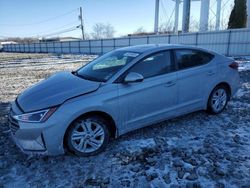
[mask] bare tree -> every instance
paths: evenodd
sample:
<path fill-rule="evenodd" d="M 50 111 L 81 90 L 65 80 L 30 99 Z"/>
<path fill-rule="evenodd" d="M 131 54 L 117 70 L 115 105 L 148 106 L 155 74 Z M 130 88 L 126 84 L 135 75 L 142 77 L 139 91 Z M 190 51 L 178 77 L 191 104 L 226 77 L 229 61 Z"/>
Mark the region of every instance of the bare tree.
<path fill-rule="evenodd" d="M 161 23 L 158 30 L 160 34 L 161 33 L 169 33 L 173 32 L 174 27 L 174 23 L 172 21 L 168 21 L 170 22 Z"/>
<path fill-rule="evenodd" d="M 39 42 L 39 39 L 38 38 L 24 37 L 25 38 L 17 37 L 11 37 L 7 38 L 0 40 L 0 42 L 7 41 L 11 41 L 19 43 L 30 43 Z"/>
<path fill-rule="evenodd" d="M 195 32 L 199 31 L 199 21 L 193 17 L 191 15 L 190 20 L 189 31 L 191 32 Z"/>
<path fill-rule="evenodd" d="M 215 30 L 216 27 L 215 22 L 216 21 L 212 21 L 208 23 L 208 31 L 212 31 Z"/>
<path fill-rule="evenodd" d="M 113 26 L 109 24 L 97 23 L 93 26 L 91 36 L 93 39 L 97 39 L 110 38 L 114 37 L 114 35 L 115 31 Z"/>
<path fill-rule="evenodd" d="M 227 8 L 223 8 L 222 11 L 221 21 L 220 26 L 220 30 L 224 30 L 228 28 L 228 25 L 230 14 L 234 6 L 234 4 L 228 4 Z"/>
<path fill-rule="evenodd" d="M 142 26 L 138 28 L 137 28 L 135 32 L 132 34 L 137 34 L 146 33 L 146 31 Z"/>
<path fill-rule="evenodd" d="M 90 40 L 91 39 L 91 35 L 89 33 L 85 32 L 84 31 L 84 36 L 85 40 Z M 79 38 L 81 38 L 81 35 L 79 35 Z"/>

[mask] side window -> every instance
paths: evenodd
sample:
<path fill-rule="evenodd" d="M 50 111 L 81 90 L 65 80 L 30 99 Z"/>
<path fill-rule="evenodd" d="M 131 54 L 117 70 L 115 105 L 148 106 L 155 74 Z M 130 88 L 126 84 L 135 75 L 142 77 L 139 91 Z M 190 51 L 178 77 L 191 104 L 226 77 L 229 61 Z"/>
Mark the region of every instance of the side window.
<path fill-rule="evenodd" d="M 175 51 L 176 55 L 177 61 L 179 68 L 180 69 L 184 69 L 201 65 L 205 64 L 209 62 L 213 59 L 214 56 L 213 55 L 202 51 L 196 50 L 177 50 Z"/>
<path fill-rule="evenodd" d="M 147 57 L 139 62 L 133 67 L 130 70 L 130 72 L 136 72 L 142 75 L 143 75 L 144 78 L 147 78 L 168 73 L 174 70 L 174 65 L 172 61 L 171 60 L 171 55 L 170 51 L 165 51 L 163 52 L 159 52 Z"/>

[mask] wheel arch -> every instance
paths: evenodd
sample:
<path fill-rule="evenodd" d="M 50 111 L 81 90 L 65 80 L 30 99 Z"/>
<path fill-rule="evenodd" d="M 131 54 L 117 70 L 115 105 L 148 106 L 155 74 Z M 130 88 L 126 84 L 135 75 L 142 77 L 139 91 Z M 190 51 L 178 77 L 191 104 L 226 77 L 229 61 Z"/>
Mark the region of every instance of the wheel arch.
<path fill-rule="evenodd" d="M 64 134 L 63 141 L 63 145 L 66 146 L 65 143 L 66 145 L 66 137 L 68 130 L 74 121 L 78 120 L 76 119 L 92 116 L 98 116 L 102 118 L 109 123 L 110 123 L 110 126 L 107 127 L 110 133 L 111 138 L 116 138 L 118 136 L 117 127 L 115 122 L 112 116 L 109 114 L 105 112 L 101 111 L 88 111 L 90 112 L 86 112 L 73 119 L 69 124 Z"/>
<path fill-rule="evenodd" d="M 221 82 L 219 83 L 213 87 L 207 98 L 206 109 L 208 109 L 209 101 L 209 99 L 211 95 L 215 88 L 219 86 L 223 86 L 226 87 L 229 93 L 229 100 L 231 98 L 231 94 L 232 90 L 230 84 L 226 82 Z"/>
<path fill-rule="evenodd" d="M 214 88 L 216 88 L 218 86 L 222 86 L 226 87 L 229 93 L 229 98 L 231 98 L 231 94 L 232 90 L 230 84 L 226 82 L 221 82 L 217 84 Z M 212 92 L 211 91 L 211 93 L 212 93 Z"/>

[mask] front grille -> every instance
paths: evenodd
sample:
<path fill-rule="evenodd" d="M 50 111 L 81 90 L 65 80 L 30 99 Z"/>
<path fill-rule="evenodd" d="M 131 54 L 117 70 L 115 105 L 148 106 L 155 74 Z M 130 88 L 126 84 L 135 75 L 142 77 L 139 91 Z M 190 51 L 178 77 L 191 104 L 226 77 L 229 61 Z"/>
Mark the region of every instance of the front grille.
<path fill-rule="evenodd" d="M 14 114 L 11 108 L 9 116 L 9 127 L 13 135 L 15 135 L 16 131 L 20 128 L 18 122 L 18 121 L 13 118 Z"/>

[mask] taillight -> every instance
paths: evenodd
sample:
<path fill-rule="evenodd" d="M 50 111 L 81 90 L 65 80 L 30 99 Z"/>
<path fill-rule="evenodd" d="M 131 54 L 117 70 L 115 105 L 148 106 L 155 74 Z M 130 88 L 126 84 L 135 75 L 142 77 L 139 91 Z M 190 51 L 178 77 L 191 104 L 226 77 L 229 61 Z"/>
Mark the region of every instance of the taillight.
<path fill-rule="evenodd" d="M 239 65 L 238 64 L 237 62 L 233 62 L 228 66 L 233 69 L 238 70 Z"/>

